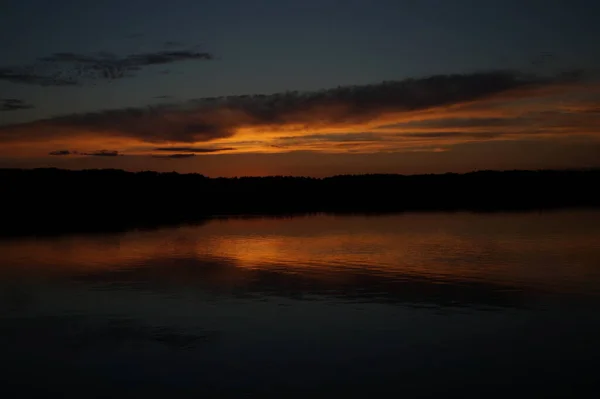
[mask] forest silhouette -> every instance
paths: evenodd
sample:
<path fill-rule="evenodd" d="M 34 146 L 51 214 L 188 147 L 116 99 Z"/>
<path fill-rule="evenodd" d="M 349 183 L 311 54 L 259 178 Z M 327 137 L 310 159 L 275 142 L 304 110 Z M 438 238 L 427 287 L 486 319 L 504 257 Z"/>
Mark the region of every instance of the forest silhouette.
<path fill-rule="evenodd" d="M 569 170 L 507 171 L 479 171 L 462 174 L 453 173 L 418 175 L 379 174 L 357 175 L 342 175 L 324 178 L 278 176 L 263 177 L 211 178 L 198 174 L 131 172 L 113 169 L 70 170 L 46 168 L 42 169 L 0 169 L 4 215 L 0 234 L 6 236 L 28 234 L 51 234 L 86 231 L 91 232 L 155 227 L 167 224 L 198 223 L 216 217 L 260 215 L 288 215 L 312 213 L 351 213 L 370 214 L 413 211 L 519 211 L 600 206 L 600 192 L 596 187 L 600 179 L 600 169 Z"/>

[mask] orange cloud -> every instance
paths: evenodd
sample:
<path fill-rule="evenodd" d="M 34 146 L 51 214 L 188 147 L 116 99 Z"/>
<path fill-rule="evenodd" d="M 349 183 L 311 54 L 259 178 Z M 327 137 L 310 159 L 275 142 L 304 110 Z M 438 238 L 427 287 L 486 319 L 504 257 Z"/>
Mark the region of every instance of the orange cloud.
<path fill-rule="evenodd" d="M 76 151 L 80 154 L 106 149 L 124 154 L 151 155 L 171 149 L 171 155 L 179 154 L 178 148 L 186 148 L 190 154 L 203 154 L 224 151 L 231 153 L 274 153 L 301 150 L 338 153 L 351 152 L 440 151 L 457 144 L 478 141 L 526 139 L 536 139 L 567 135 L 597 137 L 600 124 L 600 88 L 576 74 L 547 77 L 527 76 L 511 72 L 485 72 L 465 75 L 447 75 L 362 86 L 355 86 L 305 93 L 292 92 L 269 95 L 239 96 L 200 99 L 177 105 L 166 105 L 141 109 L 124 109 L 63 116 L 21 124 L 0 127 L 1 156 L 34 156 L 60 150 Z"/>

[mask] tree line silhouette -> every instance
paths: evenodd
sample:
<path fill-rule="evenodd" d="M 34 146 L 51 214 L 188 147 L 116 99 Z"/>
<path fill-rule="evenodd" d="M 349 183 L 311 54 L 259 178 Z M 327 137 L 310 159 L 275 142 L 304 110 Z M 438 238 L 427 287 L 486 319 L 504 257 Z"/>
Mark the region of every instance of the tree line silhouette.
<path fill-rule="evenodd" d="M 600 182 L 600 169 L 575 170 L 501 171 L 479 171 L 462 174 L 453 173 L 417 175 L 378 174 L 356 175 L 342 175 L 324 178 L 278 176 L 264 177 L 211 178 L 198 174 L 143 172 L 129 172 L 114 169 L 74 170 L 46 169 L 0 169 L 4 217 L 0 229 L 2 235 L 57 233 L 72 231 L 104 231 L 202 221 L 214 217 L 233 215 L 286 215 L 324 212 L 339 213 L 379 213 L 413 211 L 493 211 L 551 209 L 570 207 L 600 207 L 600 192 L 595 186 Z"/>

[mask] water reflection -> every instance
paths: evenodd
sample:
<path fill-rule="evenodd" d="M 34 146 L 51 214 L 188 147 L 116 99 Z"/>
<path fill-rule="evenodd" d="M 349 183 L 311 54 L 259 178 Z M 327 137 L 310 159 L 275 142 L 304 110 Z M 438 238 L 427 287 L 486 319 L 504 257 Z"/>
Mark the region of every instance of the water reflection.
<path fill-rule="evenodd" d="M 73 277 L 81 280 L 128 284 L 131 289 L 136 281 L 142 285 L 183 286 L 220 290 L 236 289 L 267 294 L 294 290 L 309 295 L 337 294 L 368 299 L 369 292 L 404 296 L 408 291 L 423 292 L 422 298 L 453 300 L 443 293 L 462 292 L 566 291 L 593 294 L 598 287 L 600 258 L 598 212 L 556 212 L 541 214 L 413 214 L 376 217 L 346 217 L 326 216 L 302 217 L 285 220 L 255 218 L 213 221 L 207 225 L 101 236 L 79 236 L 39 239 L 25 239 L 0 242 L 3 259 L 0 276 L 4 280 L 26 276 L 30 279 Z"/>
<path fill-rule="evenodd" d="M 182 258 L 161 258 L 138 264 L 135 268 L 88 272 L 74 276 L 75 280 L 95 284 L 98 289 L 115 290 L 177 291 L 183 289 L 192 291 L 196 290 L 240 298 L 264 299 L 270 297 L 279 297 L 300 300 L 336 300 L 348 302 L 401 303 L 419 306 L 515 307 L 524 305 L 527 294 L 518 287 L 500 283 L 434 276 L 390 273 L 350 266 L 345 270 L 308 270 L 282 269 L 272 267 L 260 268 L 245 268 L 229 258 L 214 259 Z"/>
<path fill-rule="evenodd" d="M 27 374 L 52 383 L 60 394 L 69 390 L 68 375 L 110 389 L 129 389 L 128 393 L 145 393 L 138 383 L 172 392 L 216 393 L 267 393 L 346 389 L 350 392 L 398 391 L 397 379 L 423 395 L 445 392 L 426 383 L 431 376 L 452 386 L 475 379 L 493 385 L 498 372 L 512 377 L 513 383 L 531 387 L 553 375 L 566 381 L 563 389 L 592 380 L 587 363 L 600 356 L 600 349 L 593 341 L 600 330 L 600 244 L 600 211 L 567 211 L 547 213 L 505 214 L 409 214 L 374 217 L 325 215 L 284 219 L 218 219 L 203 225 L 105 235 L 14 239 L 0 242 L 0 351 L 6 360 L 3 372 L 16 384 L 26 384 Z M 521 375 L 533 365 L 538 369 L 525 381 Z"/>

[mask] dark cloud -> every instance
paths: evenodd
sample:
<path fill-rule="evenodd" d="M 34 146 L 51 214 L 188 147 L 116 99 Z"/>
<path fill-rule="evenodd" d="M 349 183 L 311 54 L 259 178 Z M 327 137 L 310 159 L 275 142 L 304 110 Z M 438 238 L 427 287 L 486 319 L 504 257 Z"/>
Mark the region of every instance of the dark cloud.
<path fill-rule="evenodd" d="M 234 150 L 234 148 L 226 147 L 228 148 L 207 148 L 185 147 L 161 147 L 153 149 L 154 151 L 177 152 L 200 153 L 212 153 L 217 152 Z"/>
<path fill-rule="evenodd" d="M 121 60 L 122 64 L 142 67 L 140 66 L 167 64 L 173 63 L 178 61 L 197 60 L 212 60 L 213 58 L 212 54 L 205 52 L 181 51 L 164 51 L 160 52 L 150 53 L 133 54 Z"/>
<path fill-rule="evenodd" d="M 49 155 L 56 156 L 80 155 L 88 156 L 107 157 L 112 157 L 121 156 L 124 154 L 120 154 L 119 151 L 113 150 L 100 150 L 89 152 L 82 152 L 71 150 L 57 150 L 49 152 Z"/>
<path fill-rule="evenodd" d="M 170 154 L 168 155 L 158 154 L 151 155 L 155 158 L 174 159 L 181 159 L 194 157 L 197 155 L 193 153 L 182 153 L 180 154 Z"/>
<path fill-rule="evenodd" d="M 173 97 L 169 95 L 158 95 L 160 96 L 156 96 L 153 98 L 158 99 L 169 99 Z"/>
<path fill-rule="evenodd" d="M 86 156 L 105 157 L 111 157 L 124 156 L 119 151 L 113 150 L 100 150 L 89 152 L 82 152 L 67 150 L 57 150 L 49 153 L 49 155 L 56 156 L 82 155 Z M 184 158 L 188 158 L 196 156 L 196 154 L 191 152 L 195 150 L 191 149 L 186 153 L 164 154 L 152 154 L 153 157 L 158 158 L 177 159 Z M 202 149 L 196 149 L 196 152 L 203 153 L 216 152 L 206 149 L 203 152 Z M 171 149 L 168 151 L 186 151 L 182 148 L 177 149 Z M 164 151 L 160 148 L 157 148 L 156 151 Z M 218 149 L 215 151 L 219 151 Z"/>
<path fill-rule="evenodd" d="M 31 84 L 45 86 L 68 86 L 78 84 L 75 80 L 65 77 L 58 71 L 51 71 L 44 73 L 39 71 L 40 68 L 35 66 L 20 66 L 18 67 L 0 67 L 0 81 L 4 80 L 13 83 Z"/>
<path fill-rule="evenodd" d="M 14 83 L 32 84 L 46 86 L 62 86 L 77 85 L 89 80 L 95 80 L 106 79 L 110 80 L 136 76 L 135 73 L 148 66 L 171 64 L 186 61 L 209 60 L 214 59 L 211 53 L 188 50 L 170 50 L 153 52 L 137 53 L 121 57 L 111 53 L 102 52 L 91 55 L 68 52 L 62 52 L 39 58 L 31 65 L 0 67 L 0 79 Z"/>
<path fill-rule="evenodd" d="M 162 106 L 139 108 L 133 108 L 72 115 L 54 118 L 38 122 L 45 125 L 60 135 L 68 134 L 68 130 L 76 130 L 83 129 L 111 136 L 116 136 L 138 138 L 148 142 L 155 142 L 176 141 L 183 142 L 206 141 L 217 138 L 230 136 L 234 133 L 228 130 L 229 126 L 220 122 L 216 123 L 210 123 L 211 115 L 197 114 L 191 111 L 176 109 L 166 105 Z M 43 135 L 43 131 L 39 130 L 31 134 Z M 0 127 L 0 141 L 2 138 L 2 127 Z"/>
<path fill-rule="evenodd" d="M 94 113 L 68 115 L 25 124 L 0 127 L 0 140 L 23 140 L 20 129 L 26 129 L 32 138 L 47 135 L 75 135 L 84 130 L 98 135 L 115 136 L 139 139 L 146 142 L 204 142 L 233 136 L 239 128 L 246 127 L 275 131 L 282 130 L 303 130 L 335 126 L 358 125 L 378 120 L 383 114 L 417 111 L 475 101 L 510 92 L 525 98 L 538 89 L 578 81 L 582 74 L 563 74 L 553 77 L 540 77 L 508 71 L 492 71 L 469 74 L 440 75 L 417 79 L 410 79 L 358 86 L 348 86 L 312 92 L 289 92 L 266 95 L 247 95 L 199 99 L 179 104 L 103 111 Z M 142 56 L 145 62 L 155 62 Z"/>
<path fill-rule="evenodd" d="M 113 157 L 121 155 L 118 151 L 114 150 L 97 150 L 99 151 L 95 151 L 86 153 L 81 153 L 81 155 L 92 156 L 111 157 Z"/>
<path fill-rule="evenodd" d="M 57 150 L 56 151 L 52 151 L 48 154 L 50 155 L 55 156 L 64 156 L 73 154 L 74 153 L 68 150 Z"/>
<path fill-rule="evenodd" d="M 11 98 L 7 98 L 9 99 L 0 99 L 0 111 L 14 111 L 34 108 L 34 106 L 23 101 L 23 100 Z"/>

